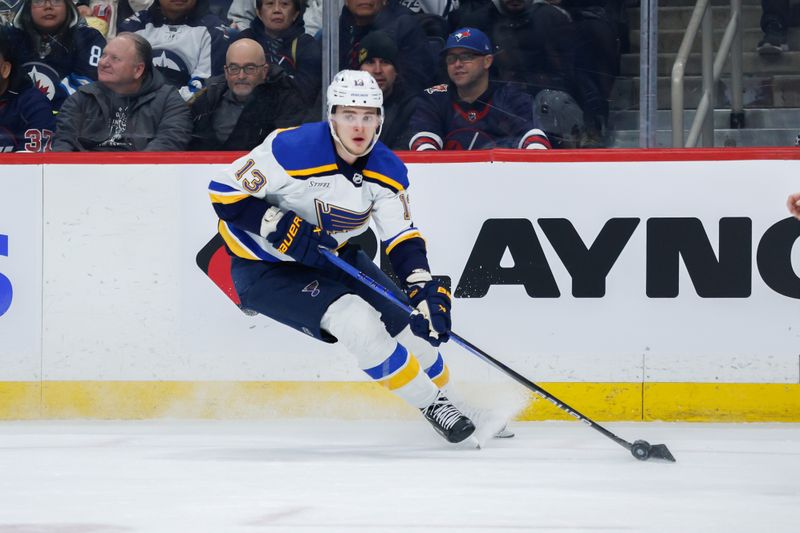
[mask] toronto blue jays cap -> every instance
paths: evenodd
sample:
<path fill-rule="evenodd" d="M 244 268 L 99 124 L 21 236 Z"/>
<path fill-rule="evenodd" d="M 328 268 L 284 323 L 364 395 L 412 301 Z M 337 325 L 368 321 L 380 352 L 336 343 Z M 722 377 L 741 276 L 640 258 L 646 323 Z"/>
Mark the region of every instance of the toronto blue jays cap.
<path fill-rule="evenodd" d="M 452 48 L 463 48 L 471 50 L 483 55 L 487 55 L 492 53 L 491 43 L 487 35 L 477 28 L 464 27 L 450 34 L 442 51 L 443 53 Z"/>

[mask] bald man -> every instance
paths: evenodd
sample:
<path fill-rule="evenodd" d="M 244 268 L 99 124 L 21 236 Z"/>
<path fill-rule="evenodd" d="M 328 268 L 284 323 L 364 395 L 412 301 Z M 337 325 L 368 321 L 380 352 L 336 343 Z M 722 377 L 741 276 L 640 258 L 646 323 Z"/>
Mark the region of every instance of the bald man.
<path fill-rule="evenodd" d="M 303 121 L 305 106 L 295 83 L 279 65 L 268 65 L 261 44 L 251 39 L 241 39 L 231 44 L 227 50 L 224 75 L 210 78 L 205 87 L 190 102 L 193 119 L 193 132 L 190 150 L 251 150 L 265 139 L 274 129 L 299 125 Z"/>

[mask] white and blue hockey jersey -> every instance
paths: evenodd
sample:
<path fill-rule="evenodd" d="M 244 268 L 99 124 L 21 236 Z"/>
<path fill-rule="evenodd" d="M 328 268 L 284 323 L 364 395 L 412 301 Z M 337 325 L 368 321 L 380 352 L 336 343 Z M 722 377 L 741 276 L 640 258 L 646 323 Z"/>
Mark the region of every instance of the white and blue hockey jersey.
<path fill-rule="evenodd" d="M 195 10 L 178 23 L 169 22 L 162 14 L 157 1 L 149 9 L 139 12 L 123 21 L 119 27 L 119 31 L 135 32 L 141 35 L 151 44 L 153 51 L 153 64 L 162 74 L 169 83 L 179 88 L 180 95 L 187 101 L 196 91 L 202 88 L 208 78 L 222 74 L 229 38 L 228 31 L 223 21 L 216 16 L 207 12 L 207 6 L 198 5 Z"/>
<path fill-rule="evenodd" d="M 245 259 L 268 261 L 293 261 L 273 247 L 261 233 L 262 218 L 269 206 L 276 206 L 283 211 L 293 211 L 306 220 L 327 230 L 341 245 L 367 230 L 370 220 L 374 221 L 376 229 L 397 275 L 404 280 L 412 270 L 419 268 L 428 269 L 424 240 L 412 221 L 407 196 L 408 183 L 406 167 L 393 152 L 379 141 L 367 156 L 360 158 L 351 166 L 338 157 L 326 121 L 274 132 L 260 145 L 211 180 L 209 187 L 211 201 L 220 219 L 218 230 L 232 253 Z"/>

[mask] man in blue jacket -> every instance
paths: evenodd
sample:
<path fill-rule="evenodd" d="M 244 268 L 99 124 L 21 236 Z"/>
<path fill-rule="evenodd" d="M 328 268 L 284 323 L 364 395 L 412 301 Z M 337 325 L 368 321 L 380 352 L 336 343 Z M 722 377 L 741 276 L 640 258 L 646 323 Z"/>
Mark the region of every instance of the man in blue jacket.
<path fill-rule="evenodd" d="M 424 91 L 410 125 L 413 135 L 410 140 L 409 148 L 416 151 L 433 150 L 461 150 L 488 149 L 498 147 L 528 149 L 549 149 L 551 145 L 546 135 L 535 123 L 531 97 L 510 84 L 499 82 L 489 82 L 489 72 L 493 59 L 491 43 L 486 35 L 476 28 L 461 28 L 450 35 L 442 52 L 447 66 L 448 75 L 452 83 L 433 86 Z"/>

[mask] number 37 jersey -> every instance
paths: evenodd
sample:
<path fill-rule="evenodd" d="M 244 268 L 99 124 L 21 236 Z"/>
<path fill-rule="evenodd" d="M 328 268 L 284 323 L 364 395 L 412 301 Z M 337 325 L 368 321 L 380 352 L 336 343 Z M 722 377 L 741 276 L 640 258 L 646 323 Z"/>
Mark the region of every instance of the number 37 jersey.
<path fill-rule="evenodd" d="M 351 166 L 337 156 L 327 122 L 321 122 L 273 132 L 260 145 L 211 180 L 209 191 L 212 203 L 220 219 L 218 230 L 233 254 L 246 259 L 270 261 L 292 261 L 273 247 L 261 233 L 262 219 L 269 206 L 276 206 L 284 212 L 293 211 L 304 219 L 325 229 L 341 244 L 366 231 L 370 220 L 374 221 L 378 236 L 384 244 L 398 276 L 415 268 L 427 268 L 424 240 L 412 221 L 407 197 L 408 182 L 406 166 L 380 141 L 367 156 L 360 158 Z"/>

